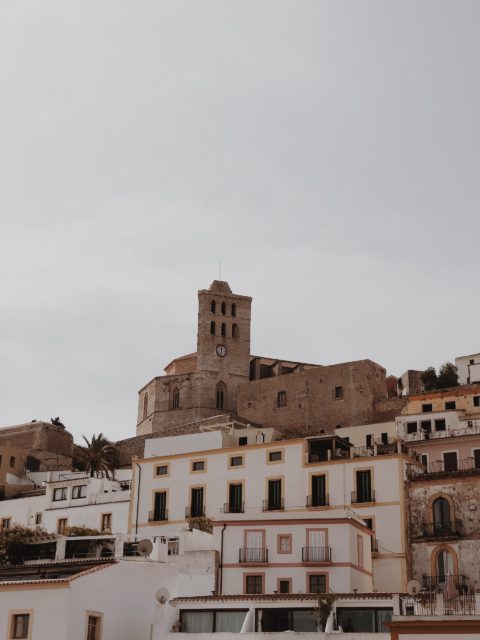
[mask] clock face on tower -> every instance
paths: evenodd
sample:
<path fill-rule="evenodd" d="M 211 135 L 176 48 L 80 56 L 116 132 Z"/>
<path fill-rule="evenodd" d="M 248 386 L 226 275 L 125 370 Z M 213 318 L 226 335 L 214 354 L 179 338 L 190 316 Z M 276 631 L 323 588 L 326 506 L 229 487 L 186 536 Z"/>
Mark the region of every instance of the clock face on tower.
<path fill-rule="evenodd" d="M 216 355 L 219 357 L 225 357 L 227 354 L 227 347 L 223 345 L 217 345 L 216 348 Z"/>

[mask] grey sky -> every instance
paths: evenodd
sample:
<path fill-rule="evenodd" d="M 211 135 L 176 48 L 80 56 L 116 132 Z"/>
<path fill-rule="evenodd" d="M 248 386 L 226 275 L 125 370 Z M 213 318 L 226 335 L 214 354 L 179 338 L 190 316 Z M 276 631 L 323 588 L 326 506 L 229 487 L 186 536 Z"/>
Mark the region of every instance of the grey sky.
<path fill-rule="evenodd" d="M 173 357 L 195 350 L 197 289 L 207 287 L 217 275 L 219 257 L 232 290 L 253 296 L 253 353 L 326 364 L 369 357 L 396 374 L 479 350 L 480 115 L 480 3 L 473 1 L 322 1 L 100 0 L 93 2 L 4 0 L 0 4 L 0 361 L 0 425 L 59 415 L 76 437 L 101 431 L 114 439 L 135 434 L 137 391 Z"/>

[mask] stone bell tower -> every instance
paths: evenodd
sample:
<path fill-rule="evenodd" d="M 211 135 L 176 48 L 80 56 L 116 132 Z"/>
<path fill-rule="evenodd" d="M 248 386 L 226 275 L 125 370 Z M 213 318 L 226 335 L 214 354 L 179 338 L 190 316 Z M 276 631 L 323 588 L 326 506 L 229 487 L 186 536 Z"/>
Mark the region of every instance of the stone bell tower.
<path fill-rule="evenodd" d="M 197 358 L 197 371 L 206 373 L 211 380 L 202 391 L 202 406 L 209 405 L 213 400 L 215 408 L 236 411 L 236 390 L 238 385 L 249 380 L 250 370 L 250 347 L 251 297 L 233 294 L 227 282 L 215 280 L 208 290 L 199 290 L 198 295 L 199 302 L 198 315 Z M 223 408 L 222 403 L 214 389 L 224 384 Z"/>

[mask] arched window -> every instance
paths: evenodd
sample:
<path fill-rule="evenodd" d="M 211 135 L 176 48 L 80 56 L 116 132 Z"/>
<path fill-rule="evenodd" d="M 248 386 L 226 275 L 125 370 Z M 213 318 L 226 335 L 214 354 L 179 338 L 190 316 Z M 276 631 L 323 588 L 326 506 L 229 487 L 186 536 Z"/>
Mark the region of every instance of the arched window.
<path fill-rule="evenodd" d="M 433 531 L 434 535 L 448 535 L 451 528 L 451 522 L 450 505 L 447 499 L 443 497 L 439 497 L 434 500 L 432 507 L 433 515 Z"/>
<path fill-rule="evenodd" d="M 216 326 L 214 321 L 211 321 L 210 326 L 210 333 L 213 335 L 215 335 L 216 331 Z"/>
<path fill-rule="evenodd" d="M 222 323 L 221 328 L 221 334 L 222 336 L 226 336 L 226 324 L 224 323 Z"/>
<path fill-rule="evenodd" d="M 443 548 L 438 551 L 436 556 L 435 565 L 436 572 L 437 584 L 441 584 L 446 582 L 447 576 L 453 576 L 455 573 L 455 564 L 453 554 L 447 549 Z"/>
<path fill-rule="evenodd" d="M 239 338 L 239 329 L 237 324 L 233 324 L 232 327 L 232 337 L 235 338 Z"/>
<path fill-rule="evenodd" d="M 226 388 L 224 384 L 225 383 L 219 382 L 216 387 L 216 408 L 219 409 L 223 409 L 225 404 L 226 404 Z"/>
<path fill-rule="evenodd" d="M 213 299 L 213 301 L 211 301 L 211 313 L 215 314 L 216 312 L 216 303 Z"/>
<path fill-rule="evenodd" d="M 143 399 L 143 420 L 145 420 L 147 418 L 148 414 L 148 393 L 146 392 Z"/>
<path fill-rule="evenodd" d="M 221 315 L 226 315 L 226 303 L 224 302 L 222 302 L 221 307 Z"/>
<path fill-rule="evenodd" d="M 177 386 L 172 389 L 171 396 L 171 409 L 174 410 L 179 409 L 180 405 L 180 392 Z"/>
<path fill-rule="evenodd" d="M 231 315 L 234 317 L 236 317 L 236 303 L 232 303 L 231 308 Z"/>
<path fill-rule="evenodd" d="M 283 407 L 287 406 L 287 395 L 286 391 L 279 391 L 277 394 L 277 407 Z"/>

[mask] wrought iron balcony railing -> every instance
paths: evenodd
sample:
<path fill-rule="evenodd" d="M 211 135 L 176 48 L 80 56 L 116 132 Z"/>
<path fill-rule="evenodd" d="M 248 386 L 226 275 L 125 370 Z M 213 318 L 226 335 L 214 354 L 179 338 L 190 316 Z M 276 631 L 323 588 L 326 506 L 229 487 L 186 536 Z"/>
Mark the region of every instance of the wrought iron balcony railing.
<path fill-rule="evenodd" d="M 375 490 L 365 490 L 363 491 L 355 491 L 351 493 L 351 504 L 368 503 L 375 502 Z"/>
<path fill-rule="evenodd" d="M 199 517 L 205 517 L 205 506 L 193 506 L 193 505 L 189 507 L 186 507 L 185 512 L 185 518 L 187 519 Z"/>
<path fill-rule="evenodd" d="M 239 504 L 235 503 L 225 503 L 223 507 L 223 513 L 244 513 L 244 504 L 243 502 Z"/>
<path fill-rule="evenodd" d="M 460 522 L 457 519 L 452 521 L 438 522 L 423 522 L 422 525 L 423 533 L 423 537 L 442 537 L 459 535 L 461 526 Z"/>
<path fill-rule="evenodd" d="M 166 510 L 157 512 L 153 511 L 149 511 L 148 518 L 148 522 L 158 522 L 167 521 L 168 519 L 168 512 L 169 511 Z"/>
<path fill-rule="evenodd" d="M 331 563 L 331 547 L 303 547 L 302 552 L 302 563 Z"/>
<path fill-rule="evenodd" d="M 239 563 L 250 563 L 255 564 L 257 563 L 264 564 L 268 563 L 268 548 L 245 548 L 239 548 Z"/>
<path fill-rule="evenodd" d="M 323 495 L 316 496 L 308 495 L 306 498 L 306 507 L 312 507 L 329 506 L 329 497 L 328 493 Z"/>
<path fill-rule="evenodd" d="M 284 500 L 282 497 L 281 499 L 275 500 L 264 500 L 263 502 L 262 509 L 264 512 L 267 511 L 273 511 L 284 510 Z"/>

